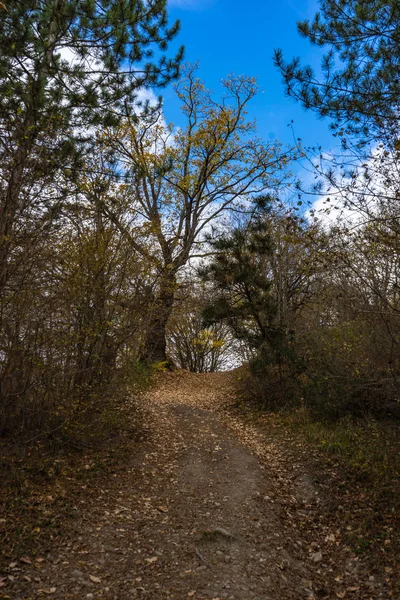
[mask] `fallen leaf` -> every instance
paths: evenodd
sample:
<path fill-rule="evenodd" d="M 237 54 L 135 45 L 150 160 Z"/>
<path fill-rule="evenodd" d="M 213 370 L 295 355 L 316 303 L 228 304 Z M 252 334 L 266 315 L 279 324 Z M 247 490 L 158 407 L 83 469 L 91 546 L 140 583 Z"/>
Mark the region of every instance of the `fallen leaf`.
<path fill-rule="evenodd" d="M 89 575 L 89 578 L 92 582 L 97 583 L 101 583 L 101 579 L 98 577 L 93 575 Z"/>
<path fill-rule="evenodd" d="M 310 556 L 312 561 L 315 562 L 320 562 L 322 560 L 323 556 L 322 557 L 322 552 L 318 551 L 320 552 L 312 553 Z"/>

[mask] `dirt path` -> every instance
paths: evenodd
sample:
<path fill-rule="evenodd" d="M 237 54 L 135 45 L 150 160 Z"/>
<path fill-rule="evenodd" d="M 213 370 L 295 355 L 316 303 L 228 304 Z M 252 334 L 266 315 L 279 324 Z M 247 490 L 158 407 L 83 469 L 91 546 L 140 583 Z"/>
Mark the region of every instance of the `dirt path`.
<path fill-rule="evenodd" d="M 363 565 L 348 549 L 341 547 L 339 535 L 324 518 L 325 507 L 329 500 L 324 491 L 304 469 L 300 450 L 292 443 L 280 443 L 219 409 L 233 399 L 233 374 L 196 375 L 174 374 L 164 376 L 160 385 L 146 399 L 149 409 L 149 437 L 140 450 L 132 449 L 132 458 L 126 465 L 120 466 L 96 494 L 78 502 L 72 526 L 50 554 L 30 563 L 12 563 L 9 568 L 12 584 L 5 596 L 16 600 L 49 597 L 56 599 L 185 599 L 278 600 L 324 598 L 387 598 L 376 577 L 363 571 Z"/>

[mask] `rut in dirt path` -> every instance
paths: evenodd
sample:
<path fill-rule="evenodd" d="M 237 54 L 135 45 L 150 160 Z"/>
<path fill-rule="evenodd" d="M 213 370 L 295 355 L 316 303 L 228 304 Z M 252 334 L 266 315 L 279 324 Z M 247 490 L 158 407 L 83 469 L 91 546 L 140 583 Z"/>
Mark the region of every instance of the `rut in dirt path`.
<path fill-rule="evenodd" d="M 316 546 L 310 545 L 310 531 L 304 532 L 294 517 L 307 524 L 308 512 L 318 511 L 321 504 L 318 491 L 306 473 L 285 472 L 273 444 L 224 417 L 219 408 L 234 398 L 233 375 L 222 373 L 213 375 L 167 374 L 158 387 L 147 396 L 150 436 L 140 450 L 132 448 L 132 461 L 121 469 L 92 498 L 76 507 L 76 519 L 65 537 L 42 562 L 17 568 L 12 599 L 34 599 L 48 596 L 57 599 L 102 599 L 128 600 L 136 598 L 163 599 L 278 600 L 345 597 L 336 594 L 330 583 L 334 575 L 332 565 L 325 561 L 322 539 L 327 539 L 324 531 L 311 531 Z M 342 567 L 350 578 L 358 568 L 345 553 Z M 268 447 L 268 460 L 260 460 L 255 447 Z M 289 453 L 284 464 L 296 465 L 296 456 Z M 370 598 L 384 597 L 370 584 Z"/>

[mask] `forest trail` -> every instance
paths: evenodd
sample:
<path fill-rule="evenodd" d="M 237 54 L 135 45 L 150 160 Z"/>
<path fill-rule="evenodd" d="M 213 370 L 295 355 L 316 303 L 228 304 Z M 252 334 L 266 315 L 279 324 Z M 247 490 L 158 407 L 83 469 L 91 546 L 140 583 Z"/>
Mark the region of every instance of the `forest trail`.
<path fill-rule="evenodd" d="M 87 500 L 77 500 L 76 515 L 67 532 L 42 559 L 10 566 L 14 580 L 5 597 L 15 600 L 44 598 L 84 600 L 103 599 L 128 600 L 138 598 L 157 599 L 232 600 L 292 600 L 327 598 L 385 598 L 377 581 L 365 572 L 361 563 L 347 548 L 341 546 L 339 534 L 326 516 L 329 499 L 323 489 L 305 469 L 303 451 L 294 440 L 263 431 L 224 406 L 233 404 L 236 372 L 201 375 L 177 372 L 160 376 L 159 384 L 144 398 L 148 419 L 148 434 L 137 450 L 137 442 L 127 463 L 117 468 L 95 493 L 88 494 Z"/>

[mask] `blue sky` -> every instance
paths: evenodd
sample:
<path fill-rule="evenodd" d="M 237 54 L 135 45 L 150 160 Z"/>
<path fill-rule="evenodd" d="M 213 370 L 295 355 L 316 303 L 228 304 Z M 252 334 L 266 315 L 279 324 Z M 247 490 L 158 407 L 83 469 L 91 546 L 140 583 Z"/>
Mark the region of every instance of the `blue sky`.
<path fill-rule="evenodd" d="M 293 138 L 288 124 L 293 119 L 296 136 L 302 138 L 304 145 L 321 145 L 325 150 L 329 150 L 338 144 L 328 130 L 328 122 L 319 120 L 311 111 L 306 111 L 297 103 L 285 96 L 280 74 L 274 66 L 272 59 L 274 49 L 281 47 L 287 59 L 300 55 L 304 62 L 318 68 L 320 54 L 311 44 L 297 33 L 296 24 L 299 19 L 312 18 L 318 7 L 318 0 L 169 0 L 170 20 L 181 19 L 181 31 L 174 47 L 181 43 L 186 47 L 185 61 L 200 63 L 200 76 L 209 88 L 218 91 L 220 81 L 229 73 L 256 76 L 262 92 L 252 102 L 249 108 L 250 116 L 256 118 L 260 134 L 267 139 L 274 138 L 289 144 Z M 180 126 L 179 101 L 175 98 L 172 88 L 163 91 L 165 113 L 168 121 Z"/>

